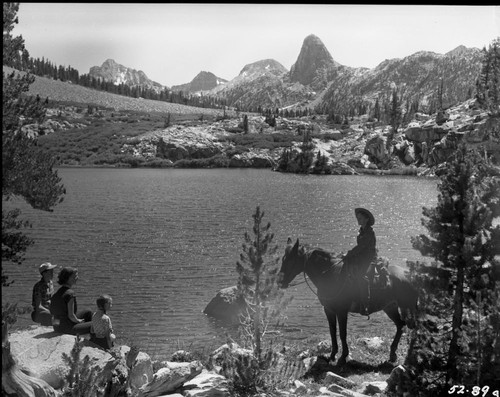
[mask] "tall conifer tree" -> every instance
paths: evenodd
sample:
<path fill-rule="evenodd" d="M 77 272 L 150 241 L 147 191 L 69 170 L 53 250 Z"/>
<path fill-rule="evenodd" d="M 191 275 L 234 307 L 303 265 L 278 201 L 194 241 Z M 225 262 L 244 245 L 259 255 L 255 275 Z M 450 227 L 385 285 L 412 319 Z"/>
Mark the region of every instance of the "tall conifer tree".
<path fill-rule="evenodd" d="M 43 120 L 45 113 L 43 101 L 39 101 L 27 95 L 30 85 L 34 82 L 34 77 L 28 73 L 22 76 L 14 72 L 7 74 L 3 71 L 3 106 L 2 129 L 2 201 L 8 200 L 14 196 L 22 198 L 33 208 L 48 211 L 61 201 L 65 192 L 57 173 L 53 168 L 55 160 L 50 154 L 42 152 L 37 146 L 36 137 L 28 137 L 21 129 L 23 125 L 37 123 Z M 20 212 L 18 209 L 8 210 L 2 209 L 2 264 L 6 261 L 21 263 L 26 249 L 32 244 L 32 240 L 19 230 L 30 224 L 19 219 Z M 10 59 L 18 54 L 22 54 L 25 48 L 23 39 L 19 36 L 13 37 L 11 33 L 17 21 L 18 3 L 3 3 L 3 64 L 9 64 Z M 7 284 L 7 277 L 2 266 L 2 284 Z"/>
<path fill-rule="evenodd" d="M 453 160 L 449 162 L 440 180 L 437 207 L 423 209 L 423 223 L 430 235 L 422 234 L 412 239 L 413 246 L 425 256 L 435 258 L 432 265 L 412 264 L 415 282 L 421 286 L 420 306 L 427 316 L 413 336 L 407 361 L 416 377 L 412 381 L 413 393 L 417 390 L 435 393 L 446 392 L 451 385 L 468 384 L 486 384 L 494 379 L 500 368 L 498 362 L 500 343 L 498 325 L 500 320 L 498 303 L 500 283 L 498 279 L 499 262 L 494 256 L 500 254 L 497 242 L 500 237 L 500 225 L 494 225 L 493 219 L 500 215 L 500 180 L 498 172 L 490 162 L 473 149 L 468 149 L 463 142 L 459 147 Z"/>

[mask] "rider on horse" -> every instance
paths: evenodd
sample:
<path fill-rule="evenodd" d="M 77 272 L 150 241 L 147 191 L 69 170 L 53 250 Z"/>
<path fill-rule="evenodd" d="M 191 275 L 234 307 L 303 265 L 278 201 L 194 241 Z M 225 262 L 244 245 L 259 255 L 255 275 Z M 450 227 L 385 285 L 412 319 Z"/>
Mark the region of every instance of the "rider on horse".
<path fill-rule="evenodd" d="M 363 208 L 355 208 L 355 215 L 360 227 L 357 239 L 357 245 L 347 252 L 343 259 L 348 271 L 354 278 L 358 287 L 359 293 L 360 313 L 364 314 L 368 314 L 368 305 L 370 297 L 370 285 L 373 280 L 375 273 L 375 268 L 374 264 L 377 258 L 376 239 L 375 234 L 372 228 L 375 221 L 374 217 L 371 212 Z"/>

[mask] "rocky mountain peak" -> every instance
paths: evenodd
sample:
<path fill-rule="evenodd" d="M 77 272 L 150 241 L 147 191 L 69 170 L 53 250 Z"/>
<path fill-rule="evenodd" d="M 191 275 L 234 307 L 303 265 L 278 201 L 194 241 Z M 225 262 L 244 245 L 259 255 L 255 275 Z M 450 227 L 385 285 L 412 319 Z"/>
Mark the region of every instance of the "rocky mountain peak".
<path fill-rule="evenodd" d="M 208 91 L 213 89 L 227 82 L 228 81 L 217 76 L 211 72 L 202 71 L 189 83 L 185 84 L 176 86 L 172 86 L 172 91 L 184 91 L 191 92 Z"/>
<path fill-rule="evenodd" d="M 101 66 L 94 66 L 90 68 L 89 75 L 94 78 L 101 80 L 110 82 L 116 85 L 124 84 L 132 87 L 137 86 L 151 88 L 156 90 L 160 90 L 164 88 L 162 85 L 149 79 L 143 71 L 129 68 L 118 63 L 112 59 L 106 59 Z"/>
<path fill-rule="evenodd" d="M 461 56 L 465 55 L 468 51 L 467 47 L 466 47 L 463 45 L 459 45 L 459 46 L 452 50 L 446 53 L 447 56 Z"/>
<path fill-rule="evenodd" d="M 328 69 L 335 66 L 340 66 L 333 58 L 320 39 L 313 34 L 311 34 L 305 38 L 300 52 L 296 62 L 292 67 L 290 73 L 290 80 L 293 82 L 299 82 L 304 85 L 308 85 L 312 83 L 319 71 Z"/>
<path fill-rule="evenodd" d="M 247 77 L 252 76 L 258 77 L 264 74 L 282 75 L 287 72 L 287 69 L 280 63 L 273 59 L 265 59 L 247 65 L 242 69 L 239 75 Z"/>

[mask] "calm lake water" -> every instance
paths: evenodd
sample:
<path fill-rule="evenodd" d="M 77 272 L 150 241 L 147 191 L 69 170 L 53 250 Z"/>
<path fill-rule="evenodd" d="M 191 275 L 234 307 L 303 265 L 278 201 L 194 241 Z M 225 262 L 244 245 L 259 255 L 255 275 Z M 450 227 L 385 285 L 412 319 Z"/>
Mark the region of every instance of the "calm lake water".
<path fill-rule="evenodd" d="M 79 307 L 95 308 L 95 300 L 102 292 L 113 296 L 113 307 L 110 314 L 119 343 L 136 344 L 151 355 L 169 354 L 181 348 L 194 350 L 204 346 L 218 346 L 226 341 L 226 333 L 233 331 L 204 315 L 202 311 L 218 290 L 236 284 L 237 274 L 235 268 L 246 232 L 251 232 L 256 205 L 265 212 L 264 221 L 269 222 L 281 257 L 288 236 L 305 243 L 336 251 L 347 251 L 355 244 L 358 228 L 353 211 L 358 205 L 370 209 L 376 218 L 374 228 L 380 255 L 387 256 L 392 263 L 405 265 L 406 260 L 423 259 L 411 246 L 410 237 L 427 232 L 421 225 L 422 206 L 435 206 L 437 199 L 437 180 L 395 176 L 318 176 L 275 173 L 269 170 L 241 169 L 60 169 L 59 173 L 67 190 L 64 201 L 51 213 L 33 210 L 22 204 L 23 214 L 34 223 L 30 233 L 36 240 L 21 266 L 4 266 L 15 285 L 2 289 L 2 299 L 30 306 L 32 285 L 39 279 L 38 266 L 46 261 L 62 266 L 73 266 L 79 269 L 79 280 L 75 287 Z M 282 335 L 285 340 L 298 340 L 313 336 L 328 338 L 328 327 L 321 305 L 305 283 L 286 290 L 294 299 L 287 311 L 288 319 Z M 370 318 L 349 317 L 349 332 L 366 332 L 379 323 L 389 321 L 382 312 Z M 19 322 L 30 323 L 27 316 Z"/>

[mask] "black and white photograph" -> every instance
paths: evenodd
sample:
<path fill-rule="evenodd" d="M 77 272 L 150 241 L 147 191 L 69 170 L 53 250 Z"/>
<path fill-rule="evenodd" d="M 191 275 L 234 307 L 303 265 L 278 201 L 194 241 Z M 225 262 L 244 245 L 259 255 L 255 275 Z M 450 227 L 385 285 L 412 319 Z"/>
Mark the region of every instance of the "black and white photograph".
<path fill-rule="evenodd" d="M 2 395 L 29 397 L 213 397 L 467 396 L 500 397 L 500 5 L 241 3 L 67 3 L 3 2 L 2 231 Z"/>

